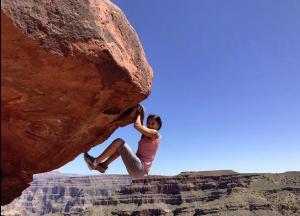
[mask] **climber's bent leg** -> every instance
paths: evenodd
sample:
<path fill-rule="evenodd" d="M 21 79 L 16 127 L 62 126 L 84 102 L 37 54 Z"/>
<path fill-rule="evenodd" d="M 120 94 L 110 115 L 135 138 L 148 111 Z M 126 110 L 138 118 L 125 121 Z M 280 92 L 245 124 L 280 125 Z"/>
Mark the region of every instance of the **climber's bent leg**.
<path fill-rule="evenodd" d="M 143 165 L 141 161 L 133 151 L 127 143 L 123 143 L 125 144 L 119 146 L 118 151 L 121 156 L 123 161 L 130 176 L 136 179 L 139 178 L 141 178 L 147 174 L 144 169 Z"/>
<path fill-rule="evenodd" d="M 104 166 L 108 167 L 108 165 L 112 162 L 121 155 L 120 154 L 117 150 L 115 153 L 114 153 L 105 161 L 103 163 Z"/>
<path fill-rule="evenodd" d="M 119 146 L 123 145 L 126 142 L 120 138 L 118 138 L 112 142 L 104 151 L 103 153 L 96 158 L 96 162 L 94 163 L 98 163 L 97 164 L 101 162 L 105 159 L 109 157 L 114 154 L 117 150 Z"/>

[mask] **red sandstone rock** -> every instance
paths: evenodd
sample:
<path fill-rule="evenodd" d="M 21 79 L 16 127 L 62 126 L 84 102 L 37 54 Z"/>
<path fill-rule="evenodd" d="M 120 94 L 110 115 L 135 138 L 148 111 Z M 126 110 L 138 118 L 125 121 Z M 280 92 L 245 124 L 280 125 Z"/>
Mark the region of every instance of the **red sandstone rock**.
<path fill-rule="evenodd" d="M 50 1 L 16 0 L 2 0 L 1 5 L 1 116 L 1 190 L 1 205 L 9 203 L 23 191 L 32 179 L 32 174 L 52 170 L 65 164 L 93 146 L 106 140 L 117 127 L 128 125 L 134 121 L 135 106 L 149 95 L 153 76 L 152 70 L 147 61 L 142 47 L 137 35 L 119 8 L 107 0 L 89 1 L 55 0 Z"/>

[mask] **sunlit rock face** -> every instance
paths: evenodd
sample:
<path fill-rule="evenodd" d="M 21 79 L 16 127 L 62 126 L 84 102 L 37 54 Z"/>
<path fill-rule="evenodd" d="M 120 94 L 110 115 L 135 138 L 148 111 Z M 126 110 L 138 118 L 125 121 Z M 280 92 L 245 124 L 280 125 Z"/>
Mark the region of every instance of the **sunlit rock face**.
<path fill-rule="evenodd" d="M 121 126 L 127 125 L 135 121 L 132 113 L 136 111 L 136 105 L 147 97 L 150 93 L 153 76 L 153 72 L 145 57 L 143 49 L 136 33 L 120 9 L 108 0 L 87 1 L 59 0 L 48 1 L 20 0 L 2 0 L 1 5 L 1 123 L 1 204 L 7 204 L 20 195 L 32 179 L 32 174 L 52 170 L 61 166 L 74 159 L 77 155 L 106 140 L 114 130 Z"/>

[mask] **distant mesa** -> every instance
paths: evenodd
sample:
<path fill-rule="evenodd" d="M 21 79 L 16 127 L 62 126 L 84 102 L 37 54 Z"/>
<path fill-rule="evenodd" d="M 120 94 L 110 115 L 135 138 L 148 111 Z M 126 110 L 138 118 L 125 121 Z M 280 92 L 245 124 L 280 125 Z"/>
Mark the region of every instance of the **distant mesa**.
<path fill-rule="evenodd" d="M 142 179 L 133 180 L 127 175 L 105 175 L 70 177 L 54 173 L 54 176 L 59 175 L 63 177 L 51 178 L 35 178 L 30 187 L 23 191 L 22 195 L 11 203 L 1 208 L 1 214 L 9 216 L 16 215 L 79 215 L 143 215 L 147 216 L 158 215 L 205 215 L 209 216 L 248 215 L 296 216 L 300 215 L 299 199 L 300 195 L 300 172 L 290 172 L 273 174 L 265 173 L 246 174 L 225 170 L 220 171 L 185 172 L 172 176 L 163 176 L 151 175 Z"/>
<path fill-rule="evenodd" d="M 32 180 L 32 175 L 56 169 L 71 161 L 79 154 L 104 141 L 119 127 L 133 123 L 134 117 L 129 113 L 136 112 L 136 105 L 148 97 L 150 93 L 153 77 L 153 72 L 146 59 L 143 48 L 136 33 L 120 9 L 109 0 L 89 1 L 66 1 L 60 0 L 44 1 L 2 0 L 1 8 L 1 127 L 1 205 L 10 203 L 13 199 L 19 196 Z"/>
<path fill-rule="evenodd" d="M 213 170 L 211 171 L 188 171 L 182 172 L 178 175 L 191 175 L 195 174 L 196 175 L 211 176 L 215 176 L 230 175 L 235 175 L 240 173 L 230 170 Z"/>
<path fill-rule="evenodd" d="M 88 176 L 86 175 L 79 174 L 67 173 L 62 173 L 58 171 L 49 171 L 51 172 L 47 172 L 36 174 L 33 175 L 33 179 L 50 178 L 69 177 L 73 177 Z"/>

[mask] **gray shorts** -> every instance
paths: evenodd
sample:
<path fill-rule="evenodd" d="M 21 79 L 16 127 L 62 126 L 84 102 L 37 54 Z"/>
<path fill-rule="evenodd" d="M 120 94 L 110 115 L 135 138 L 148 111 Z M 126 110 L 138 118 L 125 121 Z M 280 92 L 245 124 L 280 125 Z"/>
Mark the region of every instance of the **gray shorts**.
<path fill-rule="evenodd" d="M 119 152 L 125 165 L 128 172 L 131 177 L 135 178 L 135 179 L 144 177 L 147 173 L 144 169 L 143 165 L 141 161 L 133 151 L 127 143 L 125 143 L 119 147 Z"/>

